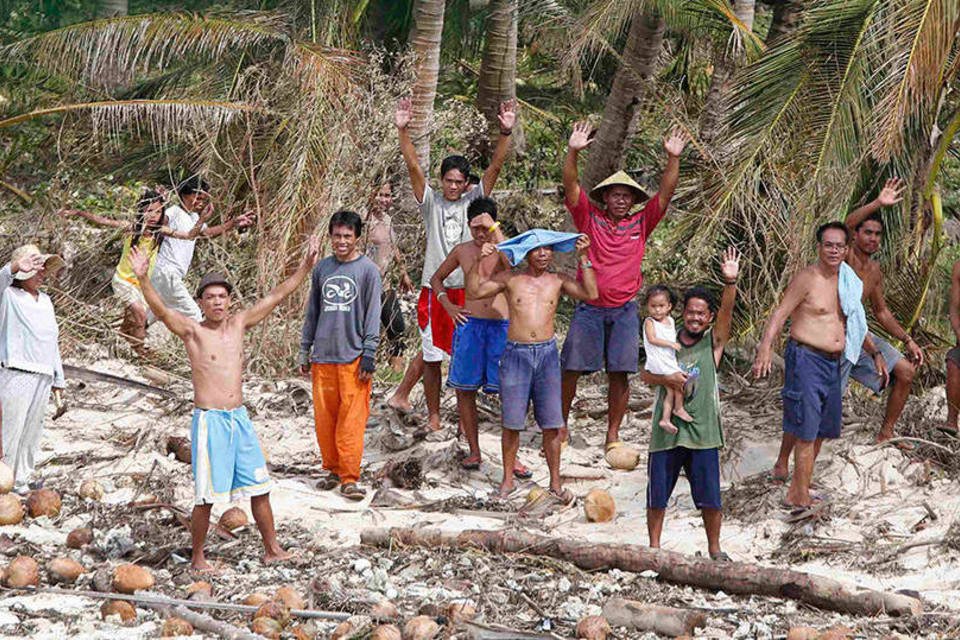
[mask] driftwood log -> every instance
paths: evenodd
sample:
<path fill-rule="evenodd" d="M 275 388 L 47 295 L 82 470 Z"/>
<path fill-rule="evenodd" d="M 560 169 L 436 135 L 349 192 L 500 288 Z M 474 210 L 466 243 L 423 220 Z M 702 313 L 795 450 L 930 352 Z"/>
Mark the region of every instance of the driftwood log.
<path fill-rule="evenodd" d="M 692 610 L 650 604 L 618 598 L 612 598 L 603 607 L 603 616 L 612 627 L 628 627 L 626 628 L 642 631 L 651 631 L 668 637 L 693 636 L 695 628 L 705 626 L 706 616 L 703 612 Z"/>
<path fill-rule="evenodd" d="M 361 543 L 384 547 L 396 544 L 437 548 L 477 548 L 496 553 L 517 553 L 550 557 L 571 562 L 581 568 L 590 570 L 615 568 L 632 572 L 655 571 L 663 581 L 732 593 L 788 598 L 804 602 L 818 608 L 869 616 L 883 614 L 898 616 L 919 615 L 922 611 L 920 600 L 901 594 L 864 589 L 856 590 L 836 580 L 787 569 L 781 569 L 740 562 L 716 562 L 708 559 L 634 545 L 602 544 L 555 538 L 522 532 L 467 530 L 459 533 L 428 529 L 394 528 L 366 528 L 361 533 Z"/>

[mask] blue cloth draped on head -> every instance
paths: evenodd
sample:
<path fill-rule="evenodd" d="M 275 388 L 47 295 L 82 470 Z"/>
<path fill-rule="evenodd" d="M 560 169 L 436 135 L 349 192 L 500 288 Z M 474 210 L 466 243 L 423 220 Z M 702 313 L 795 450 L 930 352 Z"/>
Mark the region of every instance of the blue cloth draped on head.
<path fill-rule="evenodd" d="M 550 246 L 557 252 L 570 252 L 574 250 L 577 241 L 581 234 L 540 229 L 532 229 L 496 245 L 498 250 L 506 255 L 511 264 L 515 266 L 522 262 L 529 252 L 539 247 Z"/>

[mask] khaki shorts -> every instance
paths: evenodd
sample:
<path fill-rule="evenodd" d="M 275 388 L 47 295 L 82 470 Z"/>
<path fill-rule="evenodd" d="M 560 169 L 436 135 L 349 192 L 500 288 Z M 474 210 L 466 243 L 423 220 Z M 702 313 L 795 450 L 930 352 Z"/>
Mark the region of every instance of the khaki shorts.
<path fill-rule="evenodd" d="M 198 322 L 202 322 L 202 314 L 199 307 L 178 273 L 171 270 L 155 269 L 151 277 L 151 282 L 157 291 L 166 307 L 179 312 L 185 316 Z M 148 315 L 153 321 L 153 313 Z"/>
<path fill-rule="evenodd" d="M 115 274 L 111 282 L 111 287 L 115 296 L 121 301 L 124 307 L 135 304 L 139 305 L 144 309 L 148 308 L 140 288 L 132 283 L 119 277 Z"/>

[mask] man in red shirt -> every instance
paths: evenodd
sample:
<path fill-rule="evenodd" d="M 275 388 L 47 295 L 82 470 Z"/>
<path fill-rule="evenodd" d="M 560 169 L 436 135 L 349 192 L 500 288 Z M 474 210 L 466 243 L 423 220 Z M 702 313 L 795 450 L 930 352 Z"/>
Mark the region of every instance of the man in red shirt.
<path fill-rule="evenodd" d="M 574 313 L 561 355 L 563 417 L 566 424 L 579 376 L 605 368 L 608 379 L 608 425 L 606 449 L 619 442 L 619 428 L 626 410 L 629 396 L 628 374 L 638 371 L 640 324 L 635 298 L 643 283 L 641 265 L 647 238 L 665 214 L 677 184 L 679 173 L 679 157 L 688 141 L 681 129 L 676 129 L 663 141 L 668 162 L 662 176 L 658 193 L 652 198 L 622 170 L 614 174 L 590 190 L 589 197 L 604 204 L 603 210 L 592 203 L 579 183 L 577 163 L 579 152 L 592 143 L 590 124 L 577 123 L 569 140 L 563 175 L 565 202 L 577 229 L 592 238 L 587 258 L 595 270 L 600 296 L 590 303 L 580 302 Z M 645 202 L 645 206 L 635 211 L 634 206 Z M 562 439 L 568 435 L 565 428 Z"/>

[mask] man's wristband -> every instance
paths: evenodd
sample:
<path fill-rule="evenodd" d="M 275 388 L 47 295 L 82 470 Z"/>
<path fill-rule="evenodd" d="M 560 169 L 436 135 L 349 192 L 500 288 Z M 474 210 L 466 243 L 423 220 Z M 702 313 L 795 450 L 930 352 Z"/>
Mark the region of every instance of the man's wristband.
<path fill-rule="evenodd" d="M 488 232 L 492 233 L 493 232 L 500 227 L 500 223 L 501 222 L 497 221 L 495 223 L 488 228 Z"/>
<path fill-rule="evenodd" d="M 437 293 L 436 296 L 438 300 L 442 297 L 447 296 L 448 298 L 448 295 L 446 291 L 444 290 Z"/>
<path fill-rule="evenodd" d="M 732 286 L 737 284 L 737 279 L 733 279 L 731 280 L 727 279 L 723 279 L 723 284 L 728 286 Z"/>
<path fill-rule="evenodd" d="M 589 259 L 585 261 L 581 261 L 580 264 L 581 268 L 592 268 L 593 266 L 592 262 Z"/>
<path fill-rule="evenodd" d="M 512 130 L 505 131 L 501 129 L 500 132 L 501 135 L 506 137 L 512 135 Z"/>

